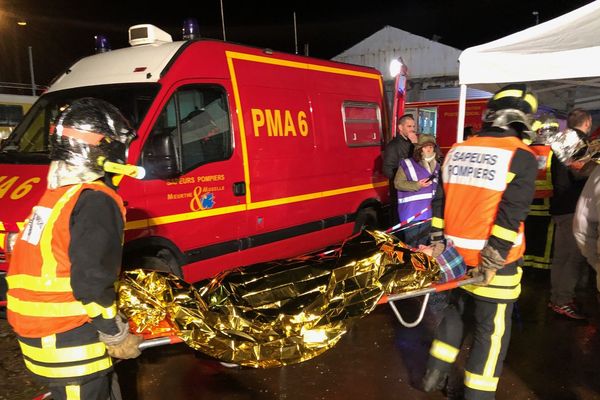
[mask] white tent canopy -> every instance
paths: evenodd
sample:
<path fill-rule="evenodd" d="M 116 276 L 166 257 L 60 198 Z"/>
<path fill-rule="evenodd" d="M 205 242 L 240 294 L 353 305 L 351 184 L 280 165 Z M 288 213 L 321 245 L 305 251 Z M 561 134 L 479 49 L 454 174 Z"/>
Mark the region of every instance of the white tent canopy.
<path fill-rule="evenodd" d="M 459 80 L 461 85 L 461 94 L 459 110 L 459 122 L 457 138 L 462 136 L 466 90 L 467 85 L 490 91 L 494 91 L 505 83 L 516 82 L 530 82 L 540 99 L 540 103 L 564 110 L 576 106 L 582 106 L 591 102 L 600 100 L 600 0 L 598 0 L 554 19 L 491 42 L 466 49 L 460 56 Z"/>

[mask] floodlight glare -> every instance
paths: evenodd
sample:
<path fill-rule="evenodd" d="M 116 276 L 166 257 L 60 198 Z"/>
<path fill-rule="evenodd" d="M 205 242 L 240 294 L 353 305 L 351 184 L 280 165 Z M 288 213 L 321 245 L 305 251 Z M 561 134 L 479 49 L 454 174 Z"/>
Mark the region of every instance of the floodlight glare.
<path fill-rule="evenodd" d="M 396 77 L 401 71 L 403 65 L 401 61 L 398 59 L 393 59 L 390 63 L 390 71 L 391 77 Z"/>

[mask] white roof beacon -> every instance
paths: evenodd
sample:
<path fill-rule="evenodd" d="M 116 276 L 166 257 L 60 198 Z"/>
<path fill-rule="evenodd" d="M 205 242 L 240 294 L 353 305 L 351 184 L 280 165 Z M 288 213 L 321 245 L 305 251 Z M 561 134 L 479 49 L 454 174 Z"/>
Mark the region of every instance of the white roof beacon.
<path fill-rule="evenodd" d="M 155 26 L 150 24 L 140 24 L 129 27 L 129 44 L 132 46 L 137 46 L 151 44 L 159 44 L 164 43 L 173 42 L 171 35 L 167 33 Z"/>

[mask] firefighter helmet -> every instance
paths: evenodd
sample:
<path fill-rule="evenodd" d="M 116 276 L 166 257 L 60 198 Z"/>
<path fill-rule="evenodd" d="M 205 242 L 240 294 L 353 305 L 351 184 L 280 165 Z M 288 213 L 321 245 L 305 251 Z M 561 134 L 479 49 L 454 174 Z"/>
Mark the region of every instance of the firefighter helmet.
<path fill-rule="evenodd" d="M 83 167 L 103 175 L 101 160 L 108 160 L 118 163 L 125 163 L 126 151 L 129 143 L 135 137 L 135 133 L 128 121 L 115 106 L 103 100 L 89 97 L 75 100 L 58 116 L 54 130 L 51 134 L 51 146 L 50 159 L 63 161 L 72 166 Z"/>
<path fill-rule="evenodd" d="M 490 125 L 506 129 L 510 126 L 519 132 L 524 138 L 533 139 L 534 135 L 531 129 L 531 125 L 533 120 L 533 116 L 537 111 L 537 98 L 529 89 L 525 84 L 511 84 L 504 87 L 494 94 L 488 103 L 486 112 L 484 115 L 484 122 L 489 123 Z"/>

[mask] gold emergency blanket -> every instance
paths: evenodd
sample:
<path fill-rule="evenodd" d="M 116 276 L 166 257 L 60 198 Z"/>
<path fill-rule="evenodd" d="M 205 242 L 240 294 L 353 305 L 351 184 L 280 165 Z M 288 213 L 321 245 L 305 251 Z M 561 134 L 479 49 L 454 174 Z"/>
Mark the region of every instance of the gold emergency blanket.
<path fill-rule="evenodd" d="M 257 264 L 223 273 L 213 279 L 191 285 L 170 274 L 139 270 L 129 271 L 119 285 L 119 309 L 135 324 L 137 333 L 148 332 L 159 335 L 177 334 L 188 346 L 223 361 L 254 367 L 272 367 L 301 362 L 312 358 L 333 347 L 347 330 L 351 322 L 371 312 L 383 295 L 423 288 L 438 279 L 439 267 L 436 261 L 423 253 L 413 252 L 393 236 L 380 232 L 363 231 L 337 247 L 322 252 L 285 260 Z"/>

